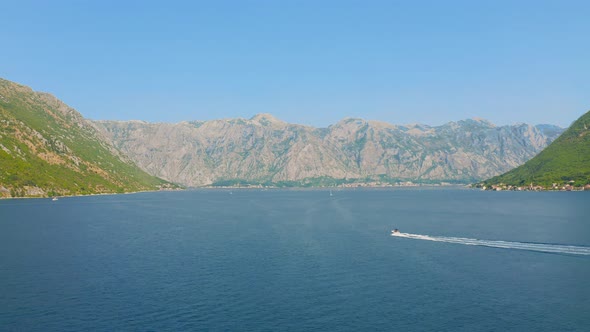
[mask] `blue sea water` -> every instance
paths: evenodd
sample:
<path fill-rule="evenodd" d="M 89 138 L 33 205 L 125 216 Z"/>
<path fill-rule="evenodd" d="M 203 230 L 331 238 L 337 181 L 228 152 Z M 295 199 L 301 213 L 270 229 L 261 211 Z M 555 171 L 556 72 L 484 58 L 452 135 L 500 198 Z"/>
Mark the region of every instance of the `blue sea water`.
<path fill-rule="evenodd" d="M 320 190 L 209 190 L 84 197 L 0 201 L 0 331 L 11 331 L 590 331 L 590 256 L 583 253 L 590 245 L 590 193 L 485 192 L 455 189 L 398 189 L 394 190 L 340 190 L 333 194 Z M 389 233 L 395 226 L 403 232 L 427 236 L 504 241 L 506 248 L 393 237 Z M 570 245 L 579 253 L 545 252 L 534 250 L 539 246 Z M 523 250 L 522 243 L 534 243 L 533 250 Z"/>

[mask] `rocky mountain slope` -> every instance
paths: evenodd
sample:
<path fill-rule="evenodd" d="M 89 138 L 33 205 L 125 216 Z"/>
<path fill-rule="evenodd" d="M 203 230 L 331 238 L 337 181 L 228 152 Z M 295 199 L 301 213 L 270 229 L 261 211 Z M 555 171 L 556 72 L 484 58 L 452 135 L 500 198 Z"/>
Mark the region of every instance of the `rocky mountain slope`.
<path fill-rule="evenodd" d="M 136 121 L 96 121 L 95 124 L 111 142 L 145 171 L 162 178 L 190 186 L 246 184 L 319 185 L 356 181 L 378 181 L 383 182 L 412 181 L 416 183 L 437 183 L 441 182 L 468 183 L 497 175 L 522 164 L 537 154 L 562 132 L 561 128 L 547 125 L 537 126 L 522 124 L 507 126 L 496 126 L 484 120 L 468 120 L 448 123 L 442 126 L 412 125 L 399 126 L 381 122 L 358 119 L 345 119 L 327 128 L 318 128 L 286 123 L 267 114 L 259 114 L 250 119 L 233 119 L 185 122 L 173 124 Z"/>
<path fill-rule="evenodd" d="M 497 185 L 529 188 L 542 187 L 546 189 L 579 188 L 590 184 L 590 112 L 587 112 L 571 125 L 562 135 L 536 156 L 521 166 L 506 173 L 483 182 L 480 186 L 490 188 Z"/>
<path fill-rule="evenodd" d="M 147 174 L 136 166 L 111 145 L 94 126 L 77 112 L 50 94 L 37 92 L 27 87 L 0 78 L 0 197 L 41 197 L 61 195 L 108 193 L 155 189 L 161 186 L 170 186 L 167 182 Z"/>

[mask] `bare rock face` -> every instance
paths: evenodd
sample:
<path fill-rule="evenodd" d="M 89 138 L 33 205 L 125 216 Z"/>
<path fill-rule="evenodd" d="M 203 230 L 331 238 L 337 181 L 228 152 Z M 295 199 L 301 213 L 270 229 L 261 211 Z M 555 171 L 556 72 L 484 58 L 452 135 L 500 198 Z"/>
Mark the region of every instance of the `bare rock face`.
<path fill-rule="evenodd" d="M 208 185 L 220 180 L 237 179 L 274 182 L 303 180 L 308 178 L 327 177 L 338 179 L 382 178 L 428 182 L 447 181 L 470 182 L 494 176 L 522 164 L 537 154 L 564 130 L 550 125 L 534 126 L 523 124 L 498 127 L 485 120 L 466 120 L 435 127 L 420 124 L 399 126 L 386 123 L 359 119 L 345 119 L 327 128 L 318 128 L 286 123 L 268 114 L 259 114 L 250 119 L 233 119 L 185 122 L 173 124 L 136 121 L 95 121 L 94 125 L 111 142 L 146 172 L 164 179 L 190 186 Z"/>

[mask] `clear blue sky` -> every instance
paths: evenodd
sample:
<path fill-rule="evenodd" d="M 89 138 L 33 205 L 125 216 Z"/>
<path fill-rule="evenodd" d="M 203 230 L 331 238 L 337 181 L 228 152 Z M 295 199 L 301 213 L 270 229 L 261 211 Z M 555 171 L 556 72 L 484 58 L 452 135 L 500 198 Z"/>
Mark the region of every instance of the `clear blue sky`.
<path fill-rule="evenodd" d="M 257 113 L 271 113 L 286 121 L 324 127 L 345 117 L 359 117 L 401 124 L 418 122 L 435 125 L 472 117 L 482 117 L 499 124 L 520 122 L 568 125 L 590 108 L 590 1 L 368 1 L 291 1 L 285 0 L 251 1 L 245 0 L 223 1 L 36 1 L 3 1 L 0 10 L 0 76 L 54 94 L 91 119 L 138 119 L 163 122 L 252 116 Z"/>

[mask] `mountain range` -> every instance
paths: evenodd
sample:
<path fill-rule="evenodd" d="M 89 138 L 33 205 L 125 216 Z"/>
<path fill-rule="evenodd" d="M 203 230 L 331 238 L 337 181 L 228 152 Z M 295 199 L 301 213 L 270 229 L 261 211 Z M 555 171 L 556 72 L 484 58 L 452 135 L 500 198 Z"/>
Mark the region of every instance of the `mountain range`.
<path fill-rule="evenodd" d="M 150 123 L 143 121 L 91 121 L 52 95 L 35 91 L 23 85 L 0 79 L 0 197 L 46 196 L 122 192 L 173 188 L 178 184 L 189 186 L 267 185 L 278 186 L 330 186 L 344 184 L 471 183 L 503 173 L 524 163 L 539 153 L 562 133 L 563 129 L 557 126 L 520 124 L 497 126 L 483 119 L 471 119 L 434 126 L 419 124 L 399 125 L 353 118 L 344 119 L 326 128 L 319 128 L 283 122 L 269 114 L 259 114 L 249 119 L 242 118 L 172 123 Z"/>
<path fill-rule="evenodd" d="M 287 123 L 267 114 L 259 114 L 249 119 L 229 119 L 206 121 L 190 121 L 178 123 L 150 123 L 142 121 L 94 121 L 95 125 L 111 143 L 148 173 L 170 181 L 190 186 L 253 184 L 295 186 L 311 186 L 361 182 L 397 183 L 401 182 L 424 183 L 470 183 L 500 174 L 522 164 L 534 156 L 560 135 L 563 130 L 557 126 L 518 124 L 499 127 L 485 120 L 475 119 L 447 123 L 441 126 L 415 125 L 397 125 L 376 121 L 348 118 L 326 128 L 319 128 Z"/>

